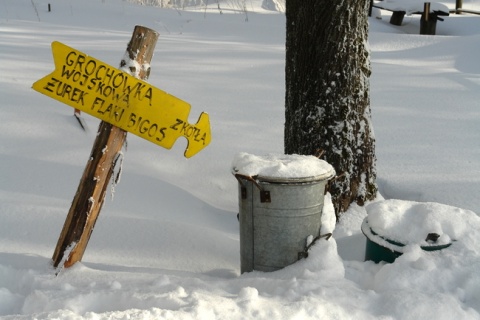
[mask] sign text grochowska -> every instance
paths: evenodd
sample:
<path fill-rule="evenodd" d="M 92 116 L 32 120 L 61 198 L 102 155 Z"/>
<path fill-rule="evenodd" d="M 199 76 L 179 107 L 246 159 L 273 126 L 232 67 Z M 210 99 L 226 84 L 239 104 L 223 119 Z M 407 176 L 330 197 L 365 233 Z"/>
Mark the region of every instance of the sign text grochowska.
<path fill-rule="evenodd" d="M 33 84 L 33 89 L 66 104 L 170 150 L 178 137 L 183 136 L 188 139 L 188 146 L 185 152 L 185 157 L 189 158 L 207 146 L 211 140 L 211 134 L 208 114 L 202 112 L 196 125 L 188 123 L 188 116 L 191 108 L 189 104 L 157 88 L 122 71 L 63 44 L 59 42 L 53 42 L 52 46 L 55 68 L 53 72 Z"/>

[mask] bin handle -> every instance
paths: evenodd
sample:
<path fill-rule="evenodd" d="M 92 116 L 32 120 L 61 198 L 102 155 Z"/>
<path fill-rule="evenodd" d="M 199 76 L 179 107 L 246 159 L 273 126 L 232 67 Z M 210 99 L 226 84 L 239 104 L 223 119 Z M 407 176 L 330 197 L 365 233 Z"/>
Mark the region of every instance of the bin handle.
<path fill-rule="evenodd" d="M 258 183 L 252 176 L 249 176 L 237 173 L 238 174 L 234 174 L 235 177 L 242 186 L 243 186 L 243 182 L 242 184 L 241 179 L 247 180 L 252 182 L 256 185 L 258 189 L 262 191 L 263 189 Z"/>
<path fill-rule="evenodd" d="M 317 149 L 314 155 L 316 157 L 319 159 L 325 154 L 325 150 L 321 149 Z"/>
<path fill-rule="evenodd" d="M 346 176 L 346 173 L 344 172 L 338 175 L 335 175 L 335 176 L 328 180 L 325 186 L 324 195 L 326 195 L 328 191 L 329 192 L 330 192 L 330 188 L 333 183 L 337 180 Z"/>
<path fill-rule="evenodd" d="M 264 202 L 270 203 L 271 201 L 270 191 L 267 191 L 262 188 L 258 183 L 255 178 L 257 176 L 249 176 L 237 173 L 238 174 L 234 174 L 235 177 L 242 186 L 242 188 L 245 188 L 244 184 L 241 182 L 241 178 L 242 179 L 250 181 L 255 184 L 255 185 L 260 191 L 260 199 L 262 203 L 266 203 Z M 246 195 L 245 193 L 245 197 L 246 199 Z"/>
<path fill-rule="evenodd" d="M 332 235 L 332 233 L 325 233 L 327 234 L 320 235 L 314 238 L 312 242 L 308 245 L 306 245 L 304 251 L 300 252 L 298 252 L 298 260 L 300 260 L 303 258 L 307 258 L 308 256 L 308 252 L 312 246 L 316 243 L 316 241 L 322 238 L 324 238 L 328 241 Z"/>

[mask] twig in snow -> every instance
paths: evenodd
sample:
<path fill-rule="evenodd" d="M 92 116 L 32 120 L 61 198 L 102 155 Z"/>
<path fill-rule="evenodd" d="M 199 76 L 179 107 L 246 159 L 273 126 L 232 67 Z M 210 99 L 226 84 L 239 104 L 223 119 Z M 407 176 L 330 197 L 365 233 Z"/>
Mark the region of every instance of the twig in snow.
<path fill-rule="evenodd" d="M 33 0 L 31 0 L 32 5 L 34 9 L 39 22 L 41 21 L 39 15 L 38 11 L 35 4 L 34 4 Z"/>

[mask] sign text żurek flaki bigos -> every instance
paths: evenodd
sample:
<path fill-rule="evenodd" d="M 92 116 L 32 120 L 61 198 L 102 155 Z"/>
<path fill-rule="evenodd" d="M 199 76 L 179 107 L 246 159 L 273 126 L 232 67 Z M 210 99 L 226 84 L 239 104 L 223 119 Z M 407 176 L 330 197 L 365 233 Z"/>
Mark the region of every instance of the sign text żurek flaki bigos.
<path fill-rule="evenodd" d="M 168 149 L 172 147 L 178 137 L 183 136 L 188 139 L 188 146 L 185 152 L 185 157 L 189 158 L 207 146 L 211 140 L 211 132 L 208 114 L 202 112 L 197 123 L 193 125 L 187 122 L 191 107 L 188 103 L 169 94 L 131 75 L 65 45 L 59 42 L 53 42 L 52 47 L 55 69 L 52 73 L 37 81 L 33 85 L 33 89 L 50 97 L 154 143 Z"/>

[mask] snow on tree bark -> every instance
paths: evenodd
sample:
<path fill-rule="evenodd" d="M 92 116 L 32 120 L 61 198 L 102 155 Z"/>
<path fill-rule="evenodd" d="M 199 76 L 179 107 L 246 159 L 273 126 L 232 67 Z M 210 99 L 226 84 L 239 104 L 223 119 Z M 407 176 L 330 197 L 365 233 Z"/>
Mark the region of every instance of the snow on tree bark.
<path fill-rule="evenodd" d="M 287 37 L 286 42 L 285 152 L 290 155 L 294 153 L 312 155 L 321 150 L 325 150 L 325 158 L 335 169 L 338 176 L 329 186 L 337 217 L 348 209 L 349 205 L 353 202 L 363 205 L 365 201 L 374 198 L 377 191 L 375 161 L 375 140 L 371 120 L 369 89 L 369 77 L 371 72 L 368 45 L 368 0 L 286 0 Z"/>

